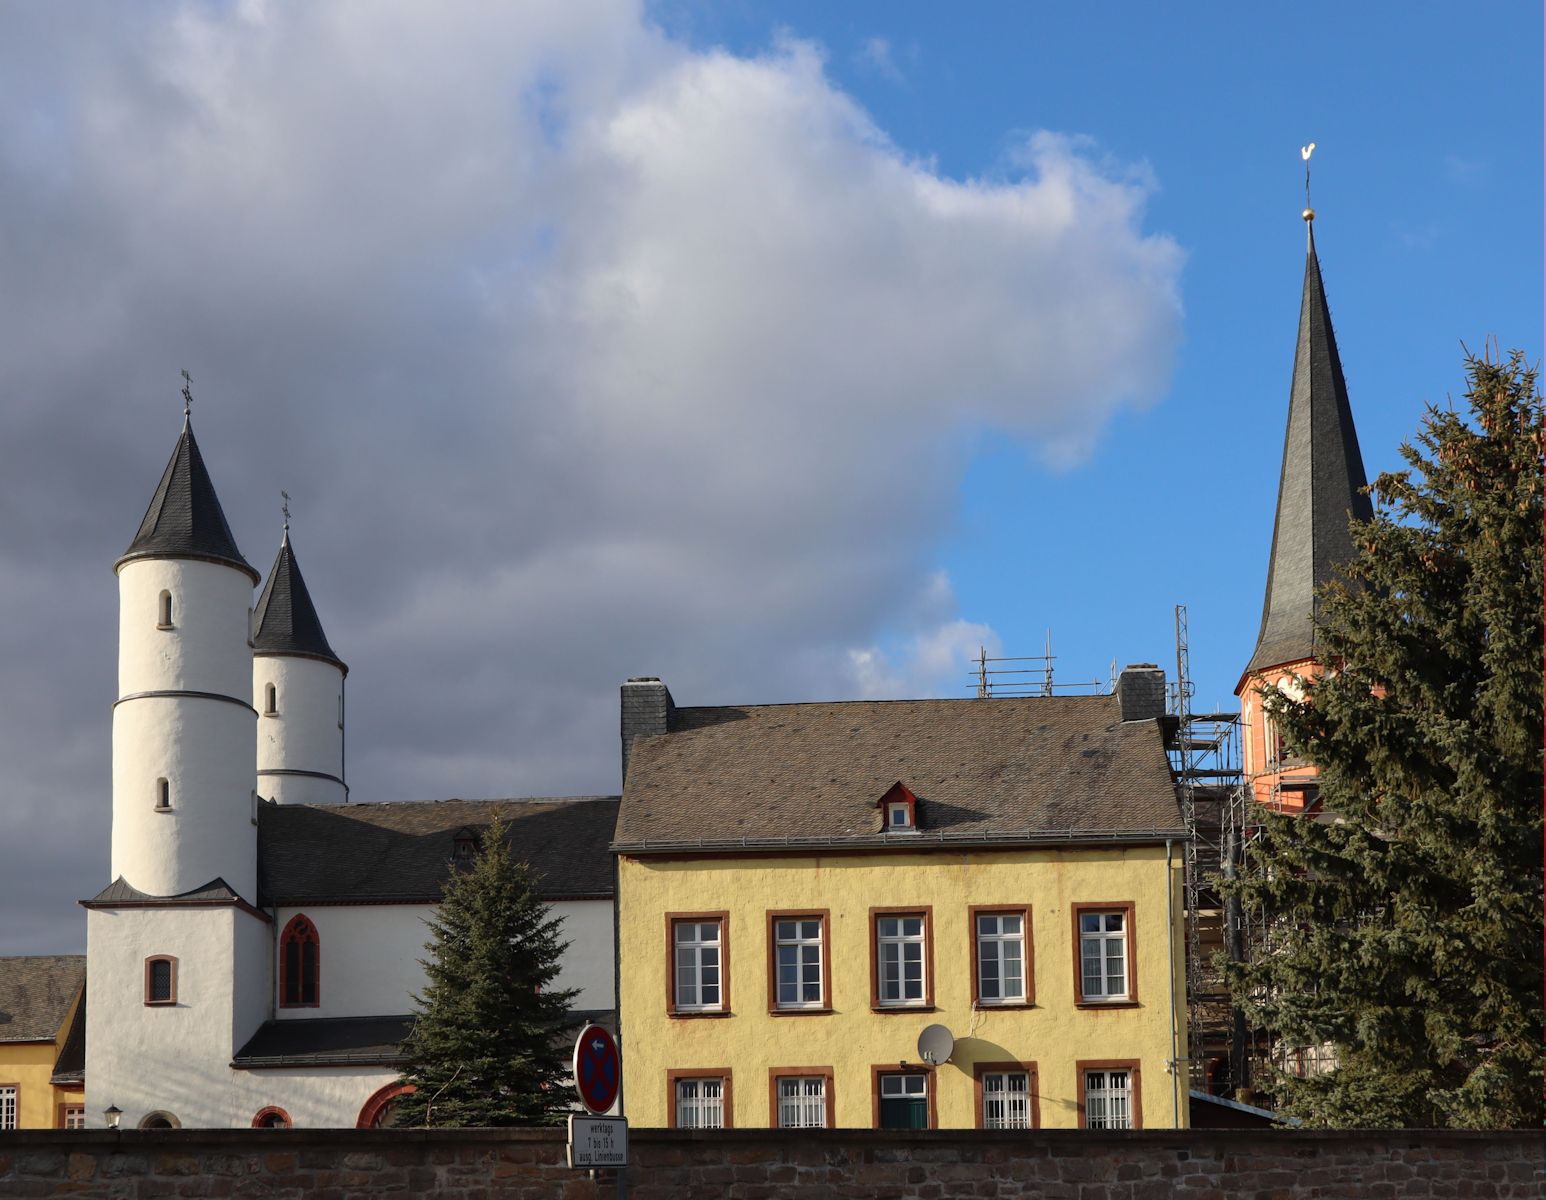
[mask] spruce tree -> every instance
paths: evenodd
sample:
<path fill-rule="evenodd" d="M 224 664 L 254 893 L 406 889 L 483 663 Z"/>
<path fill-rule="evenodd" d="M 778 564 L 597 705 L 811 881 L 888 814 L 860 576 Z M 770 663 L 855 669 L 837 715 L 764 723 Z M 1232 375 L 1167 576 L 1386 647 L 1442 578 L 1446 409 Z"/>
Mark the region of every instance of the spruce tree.
<path fill-rule="evenodd" d="M 1281 1111 L 1319 1126 L 1521 1127 L 1541 1120 L 1543 996 L 1542 750 L 1543 742 L 1543 419 L 1536 374 L 1517 351 L 1505 360 L 1468 358 L 1469 416 L 1430 407 L 1415 442 L 1400 448 L 1409 468 L 1374 481 L 1375 519 L 1354 529 L 1361 554 L 1322 595 L 1320 672 L 1296 698 L 1268 688 L 1261 693 L 1290 750 L 1318 767 L 1323 819 L 1269 815 L 1235 893 L 1266 918 L 1268 946 L 1251 962 L 1229 968 L 1236 996 L 1250 1019 L 1285 1046 L 1335 1048 L 1336 1069 L 1304 1081 L 1280 1074 L 1272 1084 Z"/>
<path fill-rule="evenodd" d="M 397 1102 L 396 1123 L 405 1126 L 523 1126 L 556 1124 L 570 1108 L 568 1049 L 561 1043 L 575 991 L 553 990 L 566 944 L 560 937 L 561 922 L 538 897 L 533 872 L 510 853 L 505 825 L 496 818 L 483 832 L 479 850 L 465 869 L 454 871 L 444 886 L 444 897 L 430 923 L 426 989 L 414 999 L 416 1023 L 403 1048 L 409 1059 L 401 1077 L 417 1089 Z"/>

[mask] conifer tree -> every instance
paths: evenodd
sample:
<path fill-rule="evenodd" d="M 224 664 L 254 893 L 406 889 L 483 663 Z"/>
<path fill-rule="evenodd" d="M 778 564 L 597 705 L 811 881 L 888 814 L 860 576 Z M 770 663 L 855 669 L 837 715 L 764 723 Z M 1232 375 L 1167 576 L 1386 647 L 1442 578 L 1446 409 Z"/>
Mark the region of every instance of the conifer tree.
<path fill-rule="evenodd" d="M 404 1047 L 409 1060 L 401 1078 L 417 1089 L 397 1101 L 396 1124 L 407 1126 L 517 1126 L 555 1124 L 569 1108 L 567 1051 L 561 1042 L 575 991 L 553 990 L 566 944 L 560 937 L 561 918 L 554 918 L 538 896 L 532 871 L 511 854 L 504 824 L 496 819 L 483 831 L 478 852 L 464 870 L 456 870 L 445 883 L 443 899 L 430 923 L 426 989 L 414 998 L 416 1023 Z"/>
<path fill-rule="evenodd" d="M 1268 947 L 1254 961 L 1229 968 L 1235 994 L 1250 1020 L 1287 1046 L 1335 1048 L 1336 1068 L 1305 1080 L 1280 1075 L 1273 1084 L 1280 1110 L 1317 1126 L 1520 1127 L 1541 1120 L 1543 996 L 1542 759 L 1543 733 L 1543 419 L 1536 374 L 1517 351 L 1505 360 L 1468 358 L 1469 417 L 1430 407 L 1415 442 L 1400 448 L 1409 468 L 1374 481 L 1375 519 L 1354 529 L 1361 554 L 1322 595 L 1320 674 L 1296 698 L 1268 688 L 1261 694 L 1290 751 L 1318 766 L 1323 819 L 1270 815 L 1234 891 L 1266 916 Z"/>

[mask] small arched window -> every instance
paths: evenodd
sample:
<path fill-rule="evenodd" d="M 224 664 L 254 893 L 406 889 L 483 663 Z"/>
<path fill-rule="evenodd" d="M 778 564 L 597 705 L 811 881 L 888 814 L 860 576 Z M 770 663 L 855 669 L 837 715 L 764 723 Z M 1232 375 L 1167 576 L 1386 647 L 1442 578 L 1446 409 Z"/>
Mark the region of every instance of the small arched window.
<path fill-rule="evenodd" d="M 168 1130 L 181 1128 L 180 1121 L 175 1115 L 164 1110 L 156 1110 L 146 1115 L 139 1123 L 139 1128 L 143 1130 Z"/>
<path fill-rule="evenodd" d="M 275 1106 L 268 1106 L 258 1111 L 252 1121 L 252 1128 L 292 1128 L 292 1122 L 288 1113 L 282 1108 Z"/>
<path fill-rule="evenodd" d="M 297 915 L 288 924 L 281 935 L 280 950 L 280 1003 L 282 1007 L 319 1007 L 319 938 L 314 924 L 302 915 Z"/>
<path fill-rule="evenodd" d="M 395 1122 L 394 1115 L 395 1103 L 400 1097 L 414 1093 L 418 1089 L 412 1084 L 405 1084 L 399 1081 L 386 1085 L 370 1096 L 363 1105 L 357 1121 L 357 1128 L 384 1128 L 393 1126 Z"/>
<path fill-rule="evenodd" d="M 264 715 L 272 716 L 277 714 L 277 692 L 276 685 L 271 682 L 264 685 Z"/>
<path fill-rule="evenodd" d="M 166 590 L 160 592 L 158 607 L 158 629 L 169 629 L 173 627 L 173 603 L 171 593 Z"/>
<path fill-rule="evenodd" d="M 175 1005 L 177 985 L 177 958 L 159 954 L 145 959 L 145 986 L 144 1005 L 149 1006 Z"/>
<path fill-rule="evenodd" d="M 170 810 L 171 806 L 170 785 L 168 780 L 164 777 L 156 779 L 155 806 L 158 811 Z"/>

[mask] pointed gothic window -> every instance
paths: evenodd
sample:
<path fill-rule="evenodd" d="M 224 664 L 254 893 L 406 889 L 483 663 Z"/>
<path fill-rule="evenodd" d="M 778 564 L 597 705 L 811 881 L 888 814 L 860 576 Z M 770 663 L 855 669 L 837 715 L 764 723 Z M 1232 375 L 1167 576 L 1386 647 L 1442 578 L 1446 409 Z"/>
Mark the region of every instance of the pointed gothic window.
<path fill-rule="evenodd" d="M 173 627 L 173 610 L 172 597 L 169 591 L 163 590 L 160 594 L 158 608 L 158 628 L 169 629 Z"/>
<path fill-rule="evenodd" d="M 319 1003 L 319 938 L 315 927 L 311 921 L 302 915 L 297 915 L 288 924 L 281 935 L 280 952 L 280 1007 L 317 1007 Z"/>

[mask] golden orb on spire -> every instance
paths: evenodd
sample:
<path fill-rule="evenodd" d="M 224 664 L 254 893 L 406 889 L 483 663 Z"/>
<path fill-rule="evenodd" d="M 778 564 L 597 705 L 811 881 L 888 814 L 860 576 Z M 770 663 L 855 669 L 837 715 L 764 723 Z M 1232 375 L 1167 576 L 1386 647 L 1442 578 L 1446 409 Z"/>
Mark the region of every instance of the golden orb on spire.
<path fill-rule="evenodd" d="M 1302 213 L 1302 218 L 1307 222 L 1313 222 L 1316 215 L 1314 208 L 1306 207 Z"/>

